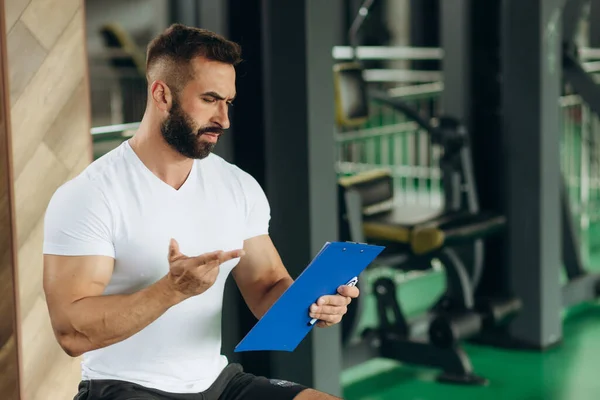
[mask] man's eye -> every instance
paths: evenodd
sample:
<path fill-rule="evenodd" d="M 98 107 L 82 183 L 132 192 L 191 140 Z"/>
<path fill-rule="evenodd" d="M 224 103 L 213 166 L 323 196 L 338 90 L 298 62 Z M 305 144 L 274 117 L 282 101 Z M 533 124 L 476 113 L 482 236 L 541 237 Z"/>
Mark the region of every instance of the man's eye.
<path fill-rule="evenodd" d="M 234 106 L 233 102 L 229 102 L 226 104 L 230 107 L 233 107 Z"/>
<path fill-rule="evenodd" d="M 213 98 L 203 98 L 204 101 L 208 103 L 214 103 L 216 100 Z"/>

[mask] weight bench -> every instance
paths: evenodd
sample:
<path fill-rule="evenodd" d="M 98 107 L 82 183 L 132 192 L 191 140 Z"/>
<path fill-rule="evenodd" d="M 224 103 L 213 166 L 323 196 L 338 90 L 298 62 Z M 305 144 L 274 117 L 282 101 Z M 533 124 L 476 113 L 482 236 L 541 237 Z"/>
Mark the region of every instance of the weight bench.
<path fill-rule="evenodd" d="M 502 229 L 505 223 L 505 216 L 474 214 L 464 211 L 450 212 L 417 206 L 397 206 L 394 201 L 393 177 L 388 170 L 373 170 L 368 172 L 340 178 L 338 182 L 343 200 L 340 205 L 345 212 L 351 231 L 349 236 L 354 241 L 384 244 L 411 256 L 417 256 L 429 254 L 446 246 L 468 243 L 488 236 Z"/>

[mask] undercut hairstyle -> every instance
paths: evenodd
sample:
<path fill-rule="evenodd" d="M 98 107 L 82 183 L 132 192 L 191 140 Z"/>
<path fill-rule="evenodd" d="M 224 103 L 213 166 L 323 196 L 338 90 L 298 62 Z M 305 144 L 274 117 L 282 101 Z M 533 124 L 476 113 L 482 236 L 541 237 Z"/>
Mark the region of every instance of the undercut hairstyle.
<path fill-rule="evenodd" d="M 241 47 L 236 43 L 228 40 L 222 36 L 208 30 L 179 24 L 173 24 L 150 42 L 147 48 L 146 67 L 148 83 L 159 78 L 165 81 L 168 86 L 177 94 L 193 76 L 194 72 L 190 61 L 197 57 L 204 57 L 209 60 L 225 63 L 236 67 L 241 61 Z"/>

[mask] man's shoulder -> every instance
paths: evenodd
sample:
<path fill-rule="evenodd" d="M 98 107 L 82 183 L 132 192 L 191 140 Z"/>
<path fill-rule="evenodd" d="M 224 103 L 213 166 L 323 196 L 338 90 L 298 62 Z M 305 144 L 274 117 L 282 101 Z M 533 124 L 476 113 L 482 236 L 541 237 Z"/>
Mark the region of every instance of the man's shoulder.
<path fill-rule="evenodd" d="M 107 185 L 119 178 L 119 171 L 123 171 L 123 165 L 121 165 L 123 159 L 121 145 L 88 164 L 78 175 L 63 183 L 56 191 L 54 196 L 60 196 L 68 198 L 79 198 L 92 195 L 97 195 L 106 191 Z"/>
<path fill-rule="evenodd" d="M 125 145 L 124 143 L 109 151 L 89 164 L 84 170 L 81 175 L 83 175 L 92 181 L 101 182 L 105 178 L 112 180 L 118 178 L 122 173 L 126 163 Z"/>

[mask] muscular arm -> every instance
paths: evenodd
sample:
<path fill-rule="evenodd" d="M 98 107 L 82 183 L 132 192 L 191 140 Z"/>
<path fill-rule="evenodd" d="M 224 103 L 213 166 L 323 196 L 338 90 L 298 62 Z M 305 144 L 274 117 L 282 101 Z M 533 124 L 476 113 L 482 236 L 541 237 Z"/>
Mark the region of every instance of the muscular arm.
<path fill-rule="evenodd" d="M 269 235 L 260 235 L 244 241 L 244 247 L 245 255 L 231 273 L 246 303 L 256 318 L 260 319 L 273 304 L 293 282 L 282 261 Z"/>
<path fill-rule="evenodd" d="M 268 233 L 268 223 L 270 219 L 270 208 L 266 197 L 262 189 L 254 179 L 245 179 L 248 211 L 246 222 L 246 237 L 251 238 L 244 241 L 244 249 L 245 255 L 233 270 L 232 275 L 246 303 L 256 318 L 260 319 L 275 302 L 291 285 L 293 281 L 286 269 Z M 358 288 L 343 286 L 338 289 L 338 294 L 325 295 L 320 297 L 310 308 L 309 316 L 320 320 L 315 326 L 324 327 L 338 323 L 346 312 L 350 299 L 358 296 Z"/>
<path fill-rule="evenodd" d="M 64 256 L 44 255 L 44 289 L 52 325 L 57 340 L 66 353 L 74 357 L 89 351 L 108 346 L 126 339 L 138 332 L 155 320 L 171 307 L 180 301 L 168 287 L 168 283 L 165 277 L 149 287 L 132 294 L 101 296 L 112 275 L 114 261 L 111 257 L 102 256 L 68 257 Z"/>

